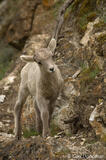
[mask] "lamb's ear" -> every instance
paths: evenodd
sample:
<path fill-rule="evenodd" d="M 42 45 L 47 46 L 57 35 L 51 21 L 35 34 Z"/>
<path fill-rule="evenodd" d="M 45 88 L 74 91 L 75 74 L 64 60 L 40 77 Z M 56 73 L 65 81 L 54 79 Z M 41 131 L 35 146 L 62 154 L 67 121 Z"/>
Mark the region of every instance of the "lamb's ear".
<path fill-rule="evenodd" d="M 53 38 L 52 38 L 48 46 L 48 47 L 53 53 L 55 51 L 56 45 L 56 40 Z"/>
<path fill-rule="evenodd" d="M 33 62 L 34 61 L 33 56 L 29 56 L 24 55 L 20 56 L 20 59 L 25 62 Z"/>

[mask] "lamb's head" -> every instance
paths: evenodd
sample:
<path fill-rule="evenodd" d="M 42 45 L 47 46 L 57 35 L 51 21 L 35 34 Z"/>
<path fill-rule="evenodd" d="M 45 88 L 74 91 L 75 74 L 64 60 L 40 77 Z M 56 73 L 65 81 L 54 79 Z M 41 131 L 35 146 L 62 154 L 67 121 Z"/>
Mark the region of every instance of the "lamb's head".
<path fill-rule="evenodd" d="M 41 69 L 42 70 L 47 72 L 52 73 L 55 71 L 55 64 L 52 58 L 54 50 L 55 50 L 56 46 L 56 40 L 54 39 L 52 39 L 49 44 L 47 48 L 42 48 L 38 50 L 36 50 L 34 56 L 30 56 L 22 55 L 21 58 L 23 61 L 30 62 L 34 62 L 34 60 L 37 64 L 38 62 L 38 64 Z"/>

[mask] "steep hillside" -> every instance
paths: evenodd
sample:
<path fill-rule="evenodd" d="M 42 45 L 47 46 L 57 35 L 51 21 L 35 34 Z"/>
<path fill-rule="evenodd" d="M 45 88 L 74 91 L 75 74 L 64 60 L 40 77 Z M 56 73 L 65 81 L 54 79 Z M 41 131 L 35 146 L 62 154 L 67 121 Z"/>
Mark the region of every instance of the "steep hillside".
<path fill-rule="evenodd" d="M 0 67 L 3 71 L 0 80 L 4 75 L 4 77 L 0 82 L 0 160 L 25 160 L 23 159 L 34 160 L 36 159 L 41 160 L 55 160 L 94 159 L 105 159 L 106 128 L 106 60 L 106 32 L 105 28 L 106 24 L 106 17 L 105 12 L 106 8 L 106 4 L 104 0 L 59 0 L 53 1 L 45 0 L 41 1 L 37 0 L 25 0 L 10 4 L 8 0 L 0 1 L 0 7 L 4 6 L 8 8 L 7 14 L 11 15 L 9 20 L 7 20 L 5 12 L 0 10 L 1 14 L 5 17 L 0 24 L 0 41 L 1 45 L 0 50 L 1 62 Z M 33 55 L 33 48 L 38 49 L 42 47 L 46 47 L 53 35 L 57 40 L 57 45 L 54 57 L 55 62 L 60 68 L 64 81 L 64 90 L 57 100 L 51 123 L 51 136 L 44 140 L 36 131 L 35 128 L 36 123 L 35 118 L 36 114 L 33 107 L 32 97 L 28 97 L 27 101 L 23 107 L 22 120 L 23 139 L 19 141 L 14 140 L 14 121 L 13 112 L 18 92 L 20 80 L 20 72 L 25 63 L 20 61 L 19 56 L 22 54 Z M 6 21 L 5 28 L 1 25 Z M 17 8 L 15 8 L 17 4 Z"/>

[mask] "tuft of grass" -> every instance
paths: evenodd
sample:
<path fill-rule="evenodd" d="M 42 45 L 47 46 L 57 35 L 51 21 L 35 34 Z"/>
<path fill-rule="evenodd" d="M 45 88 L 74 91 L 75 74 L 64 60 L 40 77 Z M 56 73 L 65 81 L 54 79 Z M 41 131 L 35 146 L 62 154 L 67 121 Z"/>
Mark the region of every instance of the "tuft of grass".
<path fill-rule="evenodd" d="M 96 137 L 93 139 L 89 139 L 91 140 L 87 139 L 85 143 L 88 144 L 95 144 L 98 140 L 98 138 Z"/>
<path fill-rule="evenodd" d="M 73 7 L 73 5 L 72 5 L 68 7 L 65 13 L 64 17 L 65 19 L 69 17 L 72 11 Z"/>
<path fill-rule="evenodd" d="M 70 154 L 70 149 L 66 148 L 62 149 L 60 151 L 56 152 L 55 153 L 56 158 L 60 158 L 59 159 L 63 156 L 68 155 L 66 154 Z"/>
<path fill-rule="evenodd" d="M 103 17 L 103 21 L 106 25 L 106 15 L 104 15 Z"/>
<path fill-rule="evenodd" d="M 86 84 L 87 85 L 93 81 L 99 73 L 100 71 L 99 67 L 95 64 L 95 65 L 90 66 L 86 68 L 84 67 L 86 66 L 83 66 L 82 71 L 79 77 L 80 77 L 80 84 Z"/>
<path fill-rule="evenodd" d="M 9 71 L 14 62 L 13 59 L 14 58 L 16 57 L 17 50 L 12 48 L 12 47 L 7 44 L 3 43 L 5 42 L 0 42 L 0 81 L 5 75 L 5 73 Z"/>
<path fill-rule="evenodd" d="M 32 136 L 38 136 L 38 134 L 35 130 L 31 130 L 25 129 L 23 131 L 23 137 L 26 138 L 30 138 Z"/>
<path fill-rule="evenodd" d="M 57 1 L 57 4 L 56 2 L 55 6 L 53 10 L 53 13 L 54 17 L 57 17 L 59 11 L 59 7 L 60 9 L 62 5 L 65 1 L 66 0 L 59 0 L 61 1 Z"/>
<path fill-rule="evenodd" d="M 54 136 L 55 135 L 61 131 L 59 127 L 52 122 L 51 123 L 50 128 L 51 136 Z"/>
<path fill-rule="evenodd" d="M 88 22 L 92 21 L 96 18 L 97 14 L 97 12 L 95 8 L 96 4 L 96 0 L 91 1 L 93 0 L 83 0 L 85 1 L 80 1 L 80 5 L 79 6 L 77 16 L 78 14 L 77 19 L 77 24 L 78 28 L 81 33 L 84 33 L 87 27 Z"/>

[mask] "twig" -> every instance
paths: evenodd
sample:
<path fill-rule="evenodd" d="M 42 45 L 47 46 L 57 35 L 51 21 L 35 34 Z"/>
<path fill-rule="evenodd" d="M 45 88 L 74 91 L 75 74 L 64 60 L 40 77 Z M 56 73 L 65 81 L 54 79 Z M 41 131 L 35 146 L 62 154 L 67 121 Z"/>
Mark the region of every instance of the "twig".
<path fill-rule="evenodd" d="M 81 69 L 80 69 L 71 77 L 75 79 L 80 73 L 81 71 Z"/>
<path fill-rule="evenodd" d="M 57 41 L 59 33 L 60 33 L 64 20 L 64 16 L 66 9 L 75 1 L 73 0 L 66 0 L 61 9 L 60 10 L 57 21 L 56 30 L 55 28 L 54 36 L 53 36 L 56 40 Z"/>

